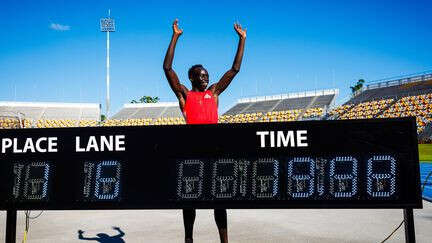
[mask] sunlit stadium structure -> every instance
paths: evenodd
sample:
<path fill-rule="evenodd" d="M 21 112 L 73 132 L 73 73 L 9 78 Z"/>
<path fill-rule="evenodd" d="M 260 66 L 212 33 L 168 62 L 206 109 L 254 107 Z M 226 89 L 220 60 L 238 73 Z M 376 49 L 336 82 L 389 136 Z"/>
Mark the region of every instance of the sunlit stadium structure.
<path fill-rule="evenodd" d="M 265 96 L 239 99 L 235 105 L 220 117 L 220 122 L 226 123 L 241 122 L 256 122 L 279 121 L 307 120 L 310 119 L 320 119 L 334 103 L 334 101 L 339 92 L 339 89 L 330 89 L 328 90 L 324 90 L 304 92 L 293 93 L 269 96 Z"/>
<path fill-rule="evenodd" d="M 66 127 L 89 126 L 95 126 L 100 119 L 100 105 L 92 103 L 65 103 L 43 102 L 0 102 L 0 127 L 11 128 L 26 127 L 24 128 L 40 127 L 38 128 L 47 127 Z"/>
<path fill-rule="evenodd" d="M 340 90 L 334 89 L 313 91 L 238 99 L 235 105 L 219 117 L 219 123 L 237 123 L 305 120 L 318 119 L 354 119 L 400 117 L 415 116 L 417 120 L 419 139 L 432 139 L 432 72 L 426 72 L 406 76 L 381 80 L 370 83 L 356 93 L 347 101 L 338 107 L 333 104 Z M 114 115 L 99 125 L 100 113 L 100 104 L 62 103 L 14 102 L 0 102 L 0 128 L 39 127 L 65 127 L 88 126 L 134 126 L 157 125 L 169 125 L 186 124 L 177 102 L 170 102 L 131 104 L 126 104 Z"/>
<path fill-rule="evenodd" d="M 325 90 L 295 93 L 239 99 L 237 104 L 219 118 L 219 122 L 223 123 L 244 122 L 271 121 L 280 121 L 304 119 L 320 119 L 333 102 L 339 91 L 336 88 L 331 90 Z M 169 102 L 165 103 L 133 104 L 125 104 L 121 110 L 104 123 L 108 126 L 115 125 L 161 125 L 184 124 L 184 119 L 181 113 L 177 102 Z"/>
<path fill-rule="evenodd" d="M 349 100 L 341 106 L 337 107 L 329 112 L 328 119 L 351 119 L 374 118 L 405 117 L 416 116 L 418 131 L 420 135 L 420 139 L 431 136 L 432 130 L 432 73 L 422 73 L 422 74 L 407 76 L 395 79 L 383 80 L 368 85 L 362 90 L 357 93 Z"/>
<path fill-rule="evenodd" d="M 159 103 L 147 103 L 129 104 L 125 104 L 121 110 L 104 123 L 105 126 L 126 125 L 162 125 L 185 124 L 183 116 L 179 108 L 178 102 L 161 102 Z"/>

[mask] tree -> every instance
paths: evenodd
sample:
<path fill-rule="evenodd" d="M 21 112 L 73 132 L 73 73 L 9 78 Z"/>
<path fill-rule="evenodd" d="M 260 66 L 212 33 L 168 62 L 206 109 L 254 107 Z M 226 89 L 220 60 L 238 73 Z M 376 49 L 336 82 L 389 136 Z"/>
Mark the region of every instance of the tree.
<path fill-rule="evenodd" d="M 354 94 L 359 90 L 361 90 L 365 81 L 364 79 L 359 79 L 356 84 L 355 86 L 350 86 L 352 93 L 353 94 Z"/>
<path fill-rule="evenodd" d="M 106 120 L 106 116 L 103 114 L 100 115 L 100 120 L 102 121 Z"/>
<path fill-rule="evenodd" d="M 131 103 L 157 103 L 159 101 L 159 97 L 155 96 L 156 97 L 146 96 L 142 96 L 138 101 L 136 100 L 132 100 Z"/>

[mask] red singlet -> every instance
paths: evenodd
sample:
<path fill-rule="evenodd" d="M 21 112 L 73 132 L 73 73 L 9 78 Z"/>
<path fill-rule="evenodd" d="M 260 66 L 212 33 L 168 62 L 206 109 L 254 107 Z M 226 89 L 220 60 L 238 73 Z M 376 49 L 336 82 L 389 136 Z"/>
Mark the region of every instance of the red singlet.
<path fill-rule="evenodd" d="M 218 110 L 215 98 L 210 90 L 207 90 L 203 92 L 199 92 L 189 91 L 187 94 L 185 106 L 184 111 L 186 118 L 186 124 L 214 124 L 218 123 Z"/>

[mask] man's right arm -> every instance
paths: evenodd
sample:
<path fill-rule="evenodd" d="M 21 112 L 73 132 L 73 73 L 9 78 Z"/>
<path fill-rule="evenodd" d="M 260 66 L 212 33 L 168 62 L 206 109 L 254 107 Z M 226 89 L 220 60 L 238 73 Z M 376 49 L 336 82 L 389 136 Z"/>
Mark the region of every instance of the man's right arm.
<path fill-rule="evenodd" d="M 118 231 L 119 233 L 119 234 L 115 236 L 119 238 L 120 238 L 124 236 L 126 234 L 118 227 L 113 227 L 113 229 Z"/>
<path fill-rule="evenodd" d="M 171 88 L 179 100 L 179 104 L 182 111 L 184 107 L 188 90 L 185 86 L 181 84 L 176 73 L 172 68 L 172 64 L 176 45 L 178 39 L 182 33 L 182 30 L 179 29 L 177 24 L 178 20 L 176 19 L 173 24 L 173 34 L 167 51 L 165 57 L 163 65 L 164 72 L 167 79 Z"/>

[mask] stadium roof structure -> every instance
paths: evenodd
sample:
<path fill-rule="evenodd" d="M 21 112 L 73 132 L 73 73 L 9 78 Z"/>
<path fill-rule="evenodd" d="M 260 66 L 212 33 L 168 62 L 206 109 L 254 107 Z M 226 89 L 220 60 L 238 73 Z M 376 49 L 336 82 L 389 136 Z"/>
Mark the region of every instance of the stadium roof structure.
<path fill-rule="evenodd" d="M 428 71 L 430 72 L 425 72 L 392 78 L 379 80 L 370 84 L 366 84 L 365 88 L 356 93 L 352 98 L 344 104 L 356 104 L 368 101 L 392 98 L 396 100 L 406 96 L 412 96 L 425 94 L 432 93 L 432 71 Z"/>
<path fill-rule="evenodd" d="M 260 112 L 264 113 L 274 111 L 316 108 L 320 107 L 323 108 L 327 108 L 333 104 L 336 97 L 339 93 L 339 89 L 329 89 L 325 90 L 308 91 L 284 94 L 246 98 L 239 99 L 237 103 L 223 115 L 233 115 L 243 113 L 253 113 Z"/>
<path fill-rule="evenodd" d="M 94 103 L 68 103 L 46 102 L 9 102 L 0 102 L 0 116 L 14 116 L 22 118 L 38 120 L 41 119 L 60 119 L 83 120 L 100 120 L 101 108 L 100 104 Z"/>
<path fill-rule="evenodd" d="M 426 72 L 417 73 L 406 75 L 389 78 L 382 79 L 373 81 L 366 85 L 365 90 L 387 87 L 395 86 L 404 84 L 409 83 L 425 81 L 432 80 L 432 71 L 424 71 Z"/>
<path fill-rule="evenodd" d="M 124 104 L 123 108 L 109 119 L 133 119 L 150 118 L 155 119 L 153 118 L 168 117 L 183 117 L 183 116 L 180 110 L 178 102 L 161 102 L 157 103 L 134 103 Z"/>

